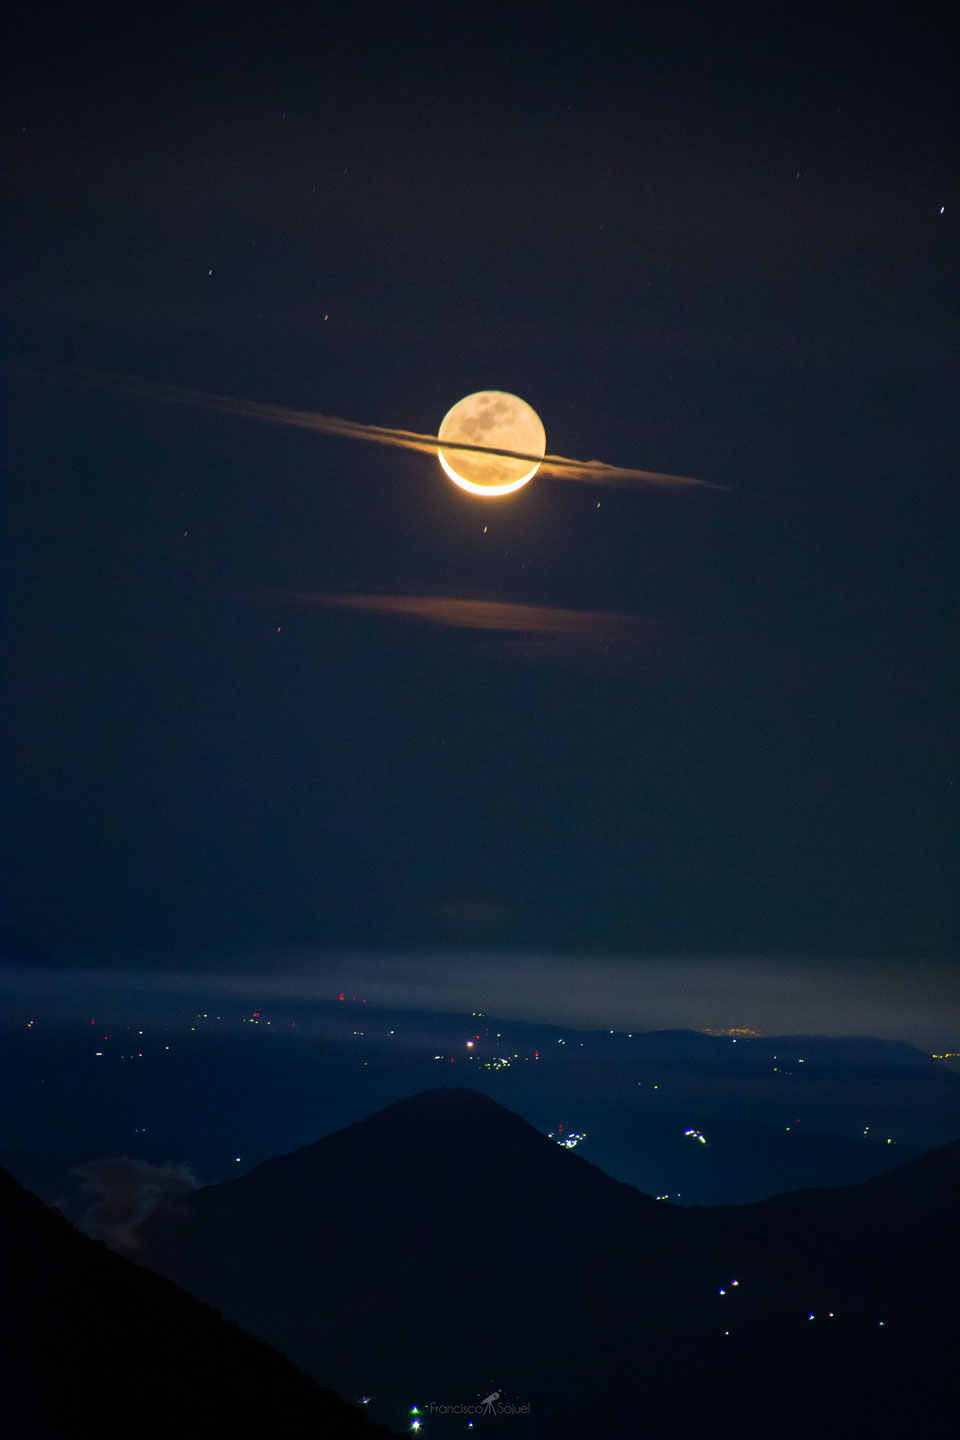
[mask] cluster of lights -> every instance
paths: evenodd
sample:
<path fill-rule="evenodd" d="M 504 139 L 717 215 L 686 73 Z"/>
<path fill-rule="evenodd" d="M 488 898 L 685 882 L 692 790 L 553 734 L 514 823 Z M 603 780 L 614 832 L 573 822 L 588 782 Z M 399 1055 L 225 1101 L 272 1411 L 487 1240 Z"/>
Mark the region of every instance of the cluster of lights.
<path fill-rule="evenodd" d="M 793 1075 L 795 1073 L 791 1070 L 784 1070 L 782 1073 L 789 1075 Z M 780 1068 L 780 1067 L 774 1064 L 773 1069 L 774 1073 L 778 1073 Z M 796 1064 L 804 1064 L 805 1060 L 802 1058 L 798 1058 Z M 772 1058 L 777 1061 L 778 1056 L 774 1055 Z"/>
<path fill-rule="evenodd" d="M 863 1132 L 864 1137 L 866 1137 L 870 1129 L 870 1125 L 866 1125 Z M 891 1137 L 887 1137 L 886 1142 L 888 1145 L 894 1143 Z"/>
<path fill-rule="evenodd" d="M 563 1148 L 570 1149 L 574 1149 L 582 1141 L 586 1139 L 586 1132 L 568 1132 L 564 1135 L 561 1126 L 558 1131 L 549 1133 L 549 1137 Z"/>
<path fill-rule="evenodd" d="M 512 1055 L 504 1054 L 495 1054 L 490 1060 L 482 1062 L 482 1068 L 491 1071 L 496 1071 L 508 1068 L 521 1059 L 525 1061 L 531 1058 L 540 1060 L 538 1049 L 532 1057 L 526 1055 L 522 1057 L 516 1051 Z M 481 1039 L 479 1035 L 474 1038 L 464 1042 L 464 1048 L 471 1053 L 465 1057 L 471 1061 L 481 1059 L 476 1044 Z M 443 1061 L 449 1057 L 436 1052 L 433 1057 L 433 1061 Z M 451 1063 L 455 1063 L 456 1056 L 450 1056 Z M 498 1034 L 495 1038 L 498 1040 L 502 1037 Z M 353 1032 L 360 1035 L 364 1032 Z"/>
<path fill-rule="evenodd" d="M 739 1027 L 717 1028 L 708 1027 L 701 1030 L 700 1033 L 718 1037 L 748 1037 L 753 1038 L 758 1037 L 759 1031 L 749 1027 Z"/>
<path fill-rule="evenodd" d="M 684 1131 L 685 1136 L 694 1138 L 700 1143 L 704 1145 L 708 1143 L 703 1134 L 697 1130 L 692 1128 L 689 1128 Z"/>

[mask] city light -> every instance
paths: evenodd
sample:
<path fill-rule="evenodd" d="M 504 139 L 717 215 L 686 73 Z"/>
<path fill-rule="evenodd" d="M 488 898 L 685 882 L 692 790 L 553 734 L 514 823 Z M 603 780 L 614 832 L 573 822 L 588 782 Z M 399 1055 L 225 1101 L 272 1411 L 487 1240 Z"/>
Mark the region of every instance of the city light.
<path fill-rule="evenodd" d="M 560 1126 L 557 1132 L 549 1132 L 549 1138 L 553 1139 L 557 1144 L 564 1148 L 573 1150 L 581 1142 L 586 1139 L 586 1132 L 575 1132 L 569 1131 L 564 1135 Z"/>

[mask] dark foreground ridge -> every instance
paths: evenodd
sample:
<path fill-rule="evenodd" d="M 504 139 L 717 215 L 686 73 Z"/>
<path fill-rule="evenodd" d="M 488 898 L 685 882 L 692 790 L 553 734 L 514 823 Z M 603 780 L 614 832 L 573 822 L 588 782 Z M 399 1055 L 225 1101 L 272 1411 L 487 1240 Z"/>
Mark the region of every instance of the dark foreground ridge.
<path fill-rule="evenodd" d="M 954 1224 L 960 1144 L 944 1147 L 883 1176 L 849 1188 L 796 1192 L 750 1206 L 684 1209 L 660 1203 L 614 1180 L 477 1091 L 442 1089 L 404 1100 L 291 1155 L 271 1160 L 235 1180 L 200 1190 L 145 1223 L 142 1258 L 345 1393 L 374 1393 L 393 1424 L 410 1403 L 466 1404 L 494 1389 L 531 1412 L 508 1419 L 519 1440 L 560 1440 L 587 1435 L 685 1440 L 909 1434 L 943 1407 L 956 1333 Z M 435 1416 L 430 1434 L 458 1433 Z"/>
<path fill-rule="evenodd" d="M 64 1440 L 81 1434 L 119 1440 L 254 1434 L 315 1440 L 389 1440 L 389 1432 L 294 1367 L 285 1357 L 164 1279 L 137 1266 L 84 1235 L 0 1169 L 5 1271 L 3 1280 L 4 1334 L 0 1432 L 10 1440 Z"/>

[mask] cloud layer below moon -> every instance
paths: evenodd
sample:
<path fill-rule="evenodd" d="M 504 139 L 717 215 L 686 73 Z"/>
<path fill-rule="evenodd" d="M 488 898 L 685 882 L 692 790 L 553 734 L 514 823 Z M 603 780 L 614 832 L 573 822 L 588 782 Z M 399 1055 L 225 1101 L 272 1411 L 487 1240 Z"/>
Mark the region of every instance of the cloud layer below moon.
<path fill-rule="evenodd" d="M 296 410 L 270 404 L 126 376 L 67 369 L 42 370 L 16 364 L 18 373 L 161 403 L 182 405 L 264 422 L 436 455 L 439 439 L 435 436 L 351 421 L 317 412 Z M 584 481 L 597 484 L 648 484 L 678 487 L 724 488 L 699 479 L 610 464 L 596 460 L 584 461 L 548 454 L 541 456 L 477 445 L 444 442 L 444 450 L 495 455 L 540 462 L 540 473 L 562 479 Z"/>
<path fill-rule="evenodd" d="M 580 609 L 466 597 L 366 592 L 329 593 L 288 591 L 256 596 L 286 605 L 351 611 L 462 631 L 488 632 L 499 638 L 498 658 L 521 660 L 599 661 L 618 667 L 650 659 L 661 652 L 667 639 L 662 623 L 623 612 Z"/>
<path fill-rule="evenodd" d="M 616 612 L 586 610 L 456 597 L 366 593 L 318 594 L 293 592 L 280 597 L 286 600 L 392 615 L 448 627 L 570 637 L 576 635 L 596 635 L 598 631 L 611 632 L 637 628 L 641 623 L 637 617 Z"/>

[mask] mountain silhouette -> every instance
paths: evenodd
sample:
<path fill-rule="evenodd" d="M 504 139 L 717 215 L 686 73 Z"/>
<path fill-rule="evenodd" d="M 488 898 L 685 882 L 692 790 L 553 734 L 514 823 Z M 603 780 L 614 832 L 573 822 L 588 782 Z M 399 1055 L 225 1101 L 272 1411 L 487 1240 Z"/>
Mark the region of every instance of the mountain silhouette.
<path fill-rule="evenodd" d="M 254 1433 L 325 1440 L 387 1440 L 390 1433 L 300 1371 L 274 1349 L 241 1330 L 195 1298 L 86 1236 L 0 1169 L 0 1200 L 4 1222 L 4 1337 L 0 1432 L 10 1440 L 66 1440 L 72 1436 L 94 1435 L 106 1440 L 149 1440 Z"/>
<path fill-rule="evenodd" d="M 682 1209 L 664 1204 L 610 1178 L 477 1091 L 442 1089 L 407 1099 L 293 1154 L 268 1161 L 243 1177 L 196 1191 L 143 1225 L 141 1259 L 283 1351 L 299 1366 L 347 1393 L 374 1391 L 394 1424 L 411 1404 L 465 1405 L 494 1390 L 532 1408 L 521 1420 L 527 1440 L 587 1433 L 611 1437 L 794 1436 L 908 1433 L 944 1399 L 944 1377 L 956 1326 L 950 1294 L 957 1268 L 951 1208 L 956 1200 L 960 1144 L 945 1147 L 871 1181 L 843 1189 L 797 1192 L 750 1206 Z"/>

